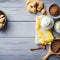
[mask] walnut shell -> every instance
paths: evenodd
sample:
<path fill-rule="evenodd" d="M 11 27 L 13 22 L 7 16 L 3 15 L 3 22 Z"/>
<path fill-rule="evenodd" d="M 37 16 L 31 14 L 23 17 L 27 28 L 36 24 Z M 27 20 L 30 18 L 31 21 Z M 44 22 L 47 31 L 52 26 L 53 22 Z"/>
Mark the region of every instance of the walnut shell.
<path fill-rule="evenodd" d="M 37 11 L 40 12 L 44 6 L 43 2 L 39 1 L 37 1 Z"/>
<path fill-rule="evenodd" d="M 2 15 L 1 13 L 0 18 L 4 17 L 3 13 Z"/>
<path fill-rule="evenodd" d="M 31 4 L 27 5 L 27 10 L 32 13 L 36 13 L 36 8 L 33 3 L 29 3 Z"/>
<path fill-rule="evenodd" d="M 0 29 L 1 29 L 5 26 L 6 20 L 6 16 L 4 12 L 0 10 Z"/>
<path fill-rule="evenodd" d="M 4 17 L 0 19 L 0 23 L 4 24 L 5 22 L 5 17 Z"/>

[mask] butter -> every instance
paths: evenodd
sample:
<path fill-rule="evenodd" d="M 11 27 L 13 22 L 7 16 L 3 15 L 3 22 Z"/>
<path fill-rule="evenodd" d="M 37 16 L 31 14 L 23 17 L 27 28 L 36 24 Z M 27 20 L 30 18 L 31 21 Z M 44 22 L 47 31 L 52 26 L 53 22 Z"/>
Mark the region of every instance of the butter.
<path fill-rule="evenodd" d="M 45 44 L 43 45 L 51 44 L 51 42 L 52 42 L 54 38 L 52 34 L 51 30 L 43 30 L 40 25 L 41 20 L 39 15 L 38 17 L 37 15 L 36 20 L 36 29 L 35 42 L 37 44 Z"/>

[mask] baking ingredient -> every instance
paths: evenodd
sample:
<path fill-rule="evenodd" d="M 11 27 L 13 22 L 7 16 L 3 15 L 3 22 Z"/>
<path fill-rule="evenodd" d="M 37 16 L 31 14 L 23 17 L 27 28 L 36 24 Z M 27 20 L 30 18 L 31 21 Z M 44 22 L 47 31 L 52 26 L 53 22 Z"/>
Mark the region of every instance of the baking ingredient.
<path fill-rule="evenodd" d="M 32 13 L 36 13 L 36 0 L 26 0 L 27 8 L 28 11 Z"/>
<path fill-rule="evenodd" d="M 34 2 L 29 4 L 29 5 L 27 5 L 27 9 L 29 12 L 31 12 L 31 13 L 36 13 L 36 7 L 34 6 L 35 3 Z M 33 4 L 34 3 L 34 4 Z"/>
<path fill-rule="evenodd" d="M 48 60 L 49 57 L 54 54 L 55 55 L 58 57 L 60 57 L 60 40 L 58 39 L 54 39 L 54 42 L 53 40 L 49 48 L 48 52 L 44 58 L 43 56 L 43 60 Z"/>
<path fill-rule="evenodd" d="M 38 12 L 41 12 L 41 10 L 42 10 L 42 14 L 45 14 L 46 13 L 46 10 L 42 8 L 44 8 L 44 3 L 42 1 L 39 1 L 39 0 L 26 0 L 27 9 L 30 12 L 34 14 Z M 43 9 L 43 10 L 42 9 Z"/>
<path fill-rule="evenodd" d="M 54 27 L 56 31 L 56 32 L 60 33 L 60 21 L 58 21 L 55 23 L 55 27 Z"/>
<path fill-rule="evenodd" d="M 44 45 L 51 44 L 51 42 L 52 42 L 54 38 L 52 34 L 51 30 L 42 30 L 40 24 L 41 20 L 40 16 L 37 16 L 36 19 L 36 30 L 35 43 L 38 44 L 43 44 Z"/>
<path fill-rule="evenodd" d="M 59 53 L 60 51 L 60 40 L 56 39 L 56 41 L 55 39 L 51 46 L 52 51 L 55 53 Z"/>
<path fill-rule="evenodd" d="M 51 15 L 56 17 L 56 16 L 60 15 L 59 11 L 60 12 L 59 6 L 57 4 L 53 4 L 50 8 L 49 11 Z"/>
<path fill-rule="evenodd" d="M 1 30 L 4 26 L 4 24 L 0 24 L 0 28 Z"/>
<path fill-rule="evenodd" d="M 47 14 L 46 9 L 42 9 L 41 12 L 44 16 L 45 15 Z"/>
<path fill-rule="evenodd" d="M 2 29 L 5 25 L 6 19 L 5 15 L 1 10 L 0 13 L 0 29 Z"/>
<path fill-rule="evenodd" d="M 46 30 L 51 29 L 53 27 L 54 23 L 53 19 L 48 16 L 43 16 L 43 18 L 41 20 L 41 25 L 40 23 L 41 27 L 42 28 Z"/>
<path fill-rule="evenodd" d="M 43 2 L 42 2 L 38 0 L 37 1 L 37 11 L 40 12 L 44 6 Z"/>
<path fill-rule="evenodd" d="M 36 0 L 26 0 L 27 8 L 28 11 L 34 14 L 36 13 Z"/>

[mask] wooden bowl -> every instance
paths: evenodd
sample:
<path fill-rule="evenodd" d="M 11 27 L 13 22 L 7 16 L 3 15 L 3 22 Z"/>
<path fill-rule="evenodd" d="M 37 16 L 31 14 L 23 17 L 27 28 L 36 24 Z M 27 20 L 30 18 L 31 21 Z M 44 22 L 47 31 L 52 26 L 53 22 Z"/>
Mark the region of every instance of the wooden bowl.
<path fill-rule="evenodd" d="M 4 15 L 5 19 L 4 20 L 3 26 L 1 27 L 0 28 L 1 29 L 5 26 L 7 18 L 5 13 L 1 10 L 0 11 L 0 15 Z"/>
<path fill-rule="evenodd" d="M 57 41 L 60 42 L 60 40 L 58 39 L 54 40 L 49 48 L 48 52 L 45 57 L 43 58 L 43 60 L 48 60 L 49 57 L 54 54 L 57 55 L 57 58 L 60 55 L 60 50 L 59 50 L 59 52 L 56 52 L 52 48 L 53 43 L 57 42 Z M 60 46 L 60 45 L 59 45 Z M 59 49 L 60 49 L 60 48 Z"/>

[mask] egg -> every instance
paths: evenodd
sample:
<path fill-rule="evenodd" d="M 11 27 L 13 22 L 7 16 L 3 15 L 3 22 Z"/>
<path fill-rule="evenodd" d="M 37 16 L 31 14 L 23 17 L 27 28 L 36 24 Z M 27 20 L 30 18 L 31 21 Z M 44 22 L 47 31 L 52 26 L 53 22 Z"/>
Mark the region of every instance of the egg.
<path fill-rule="evenodd" d="M 55 24 L 55 31 L 59 33 L 60 33 L 60 21 L 57 21 Z"/>

